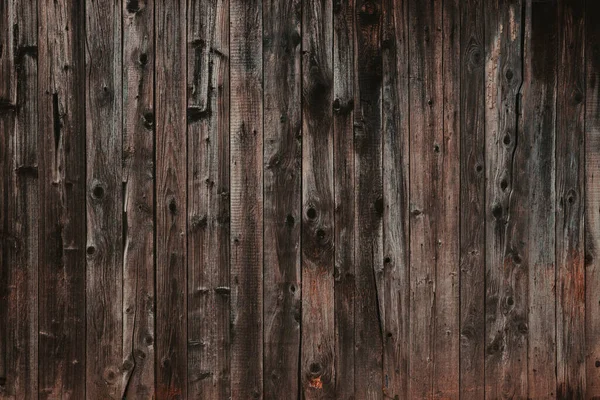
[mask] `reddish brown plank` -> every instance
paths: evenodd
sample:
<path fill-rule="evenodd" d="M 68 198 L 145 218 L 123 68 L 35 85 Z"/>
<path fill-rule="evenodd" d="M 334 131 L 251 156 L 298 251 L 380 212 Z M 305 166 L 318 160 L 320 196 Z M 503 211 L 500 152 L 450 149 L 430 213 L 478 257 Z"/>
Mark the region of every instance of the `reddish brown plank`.
<path fill-rule="evenodd" d="M 230 293 L 229 278 L 229 73 L 228 65 L 229 39 L 228 0 L 203 1 L 189 0 L 188 4 L 187 47 L 188 98 L 187 103 L 188 149 L 188 177 L 187 185 L 188 207 L 188 311 L 187 318 L 188 340 L 188 397 L 193 398 L 228 398 L 230 390 L 229 371 L 229 297 Z"/>
<path fill-rule="evenodd" d="M 187 399 L 187 328 L 186 324 L 187 306 L 187 254 L 186 237 L 187 233 L 186 168 L 187 156 L 186 139 L 186 2 L 182 0 L 173 1 L 159 0 L 155 3 L 156 58 L 155 62 L 156 162 L 156 307 L 156 398 Z"/>
<path fill-rule="evenodd" d="M 154 378 L 155 374 L 155 332 L 154 225 L 154 187 L 155 181 L 154 138 L 154 1 L 142 2 L 127 1 L 123 2 L 123 137 L 123 241 L 123 347 L 124 367 L 128 366 L 123 394 L 125 398 L 152 398 L 155 394 Z"/>
<path fill-rule="evenodd" d="M 556 285 L 557 306 L 556 313 L 557 369 L 557 397 L 562 398 L 581 398 L 585 395 L 586 379 L 585 334 L 585 298 L 584 239 L 584 178 L 585 152 L 584 141 L 585 85 L 584 50 L 585 46 L 584 13 L 585 0 L 559 0 L 558 5 L 559 21 L 557 30 L 558 34 L 558 60 L 556 124 Z"/>
<path fill-rule="evenodd" d="M 43 399 L 62 398 L 85 399 L 86 366 L 86 344 L 85 287 L 86 265 L 85 257 L 86 217 L 86 180 L 85 156 L 86 140 L 85 117 L 85 56 L 84 52 L 85 24 L 84 3 L 76 1 L 56 2 L 52 0 L 41 0 L 38 4 L 38 32 L 39 44 L 38 57 L 39 145 L 44 151 L 40 153 L 40 197 L 41 203 L 39 257 L 39 397 Z M 86 253 L 94 253 L 91 248 Z"/>
<path fill-rule="evenodd" d="M 298 139 L 302 129 L 301 118 L 301 0 L 265 0 L 263 4 L 264 118 L 264 285 L 264 368 L 265 372 L 264 389 L 264 398 L 286 398 L 299 391 L 300 328 L 301 310 L 300 262 L 301 190 L 301 143 Z"/>

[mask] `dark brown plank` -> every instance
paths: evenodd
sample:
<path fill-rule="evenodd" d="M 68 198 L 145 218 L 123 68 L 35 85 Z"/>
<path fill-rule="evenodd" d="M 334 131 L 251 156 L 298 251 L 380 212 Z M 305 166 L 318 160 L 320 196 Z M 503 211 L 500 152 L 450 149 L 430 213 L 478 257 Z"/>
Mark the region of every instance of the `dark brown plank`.
<path fill-rule="evenodd" d="M 335 368 L 336 384 L 335 393 L 337 399 L 354 399 L 355 364 L 354 359 L 354 312 L 355 290 L 354 235 L 354 139 L 353 131 L 354 91 L 354 0 L 338 0 L 333 7 L 333 98 L 334 182 L 334 246 L 335 268 L 334 272 L 335 346 Z"/>
<path fill-rule="evenodd" d="M 527 397 L 527 336 L 521 326 L 527 322 L 527 298 L 528 288 L 525 269 L 522 263 L 523 255 L 519 248 L 512 249 L 511 238 L 507 223 L 516 217 L 518 210 L 510 206 L 510 198 L 514 188 L 515 165 L 513 161 L 515 154 L 522 73 L 523 8 L 520 0 L 505 2 L 494 0 L 487 0 L 485 4 L 486 28 L 486 112 L 485 116 L 486 144 L 486 337 L 486 397 L 497 398 L 504 396 Z"/>
<path fill-rule="evenodd" d="M 385 0 L 383 4 L 383 34 L 382 38 L 383 78 L 382 106 L 383 110 L 383 196 L 384 200 L 383 221 L 383 286 L 382 313 L 384 338 L 383 355 L 383 376 L 384 394 L 386 398 L 408 398 L 409 332 L 409 301 L 410 297 L 409 274 L 409 202 L 408 198 L 410 149 L 409 138 L 410 119 L 408 94 L 409 74 L 408 32 L 409 28 L 408 15 L 408 1 Z"/>
<path fill-rule="evenodd" d="M 187 399 L 187 328 L 186 324 L 187 308 L 187 255 L 186 236 L 187 232 L 186 165 L 187 160 L 186 139 L 186 2 L 182 0 L 172 1 L 158 0 L 155 4 L 156 57 L 155 61 L 156 157 L 156 302 L 156 398 Z"/>
<path fill-rule="evenodd" d="M 86 4 L 86 68 L 85 85 L 87 147 L 86 152 L 87 190 L 87 244 L 86 333 L 86 396 L 93 398 L 120 399 L 123 395 L 125 383 L 130 367 L 125 368 L 123 364 L 127 356 L 123 354 L 123 260 L 122 249 L 123 241 L 122 214 L 123 208 L 122 173 L 122 97 L 120 92 L 122 87 L 121 20 L 121 4 L 114 0 L 87 0 Z"/>
<path fill-rule="evenodd" d="M 125 398 L 153 398 L 155 391 L 155 352 L 154 341 L 155 333 L 154 220 L 154 119 L 154 2 L 150 0 L 144 2 L 126 1 L 122 3 L 123 29 L 123 126 L 123 241 L 123 354 L 127 380 L 123 389 Z"/>
<path fill-rule="evenodd" d="M 302 184 L 303 217 L 302 222 L 302 339 L 301 372 L 303 399 L 331 398 L 334 394 L 335 386 L 335 360 L 334 356 L 335 342 L 334 299 L 334 253 L 333 242 L 334 234 L 333 123 L 332 111 L 333 103 L 333 10 L 331 1 L 303 1 L 302 6 L 302 39 L 303 61 L 302 116 L 303 120 Z"/>
<path fill-rule="evenodd" d="M 382 318 L 383 294 L 384 287 L 382 222 L 383 210 L 382 155 L 382 120 L 381 116 L 382 80 L 382 51 L 381 46 L 382 2 L 357 0 L 355 7 L 355 35 L 356 33 L 354 122 L 355 172 L 355 253 L 356 275 L 355 328 L 356 351 L 355 356 L 355 383 L 355 397 L 360 398 L 383 398 L 382 360 L 383 332 L 384 326 Z"/>
<path fill-rule="evenodd" d="M 585 240 L 586 284 L 585 322 L 586 326 L 586 398 L 600 397 L 600 375 L 598 371 L 600 364 L 600 228 L 600 101 L 600 25 L 596 21 L 596 16 L 600 14 L 600 2 L 587 1 L 585 13 L 586 17 L 585 26 L 586 87 L 585 100 L 586 107 L 585 122 L 585 173 L 586 177 L 585 200 Z"/>
<path fill-rule="evenodd" d="M 458 319 L 459 209 L 459 148 L 460 142 L 458 113 L 460 108 L 459 83 L 460 18 L 458 12 L 458 2 L 450 1 L 443 4 L 432 2 L 419 7 L 411 3 L 410 14 L 410 125 L 411 148 L 410 169 L 411 231 L 411 269 L 410 273 L 411 299 L 410 311 L 412 316 L 410 332 L 411 370 L 410 397 L 426 397 L 459 398 Z"/>
<path fill-rule="evenodd" d="M 84 50 L 85 26 L 84 3 L 76 1 L 56 2 L 52 0 L 41 0 L 38 5 L 39 27 L 38 75 L 40 147 L 45 150 L 40 153 L 40 198 L 41 202 L 39 258 L 39 398 L 51 398 L 85 399 L 86 354 L 85 279 L 86 274 L 85 247 L 86 228 L 85 125 L 85 57 Z"/>
<path fill-rule="evenodd" d="M 557 397 L 562 398 L 583 398 L 585 391 L 586 368 L 585 345 L 585 292 L 584 239 L 584 183 L 585 179 L 584 166 L 584 141 L 585 86 L 584 49 L 585 45 L 584 16 L 585 0 L 562 0 L 557 3 L 559 8 L 558 39 L 558 73 L 557 82 L 556 153 L 556 284 L 557 306 L 556 312 L 557 370 Z"/>
<path fill-rule="evenodd" d="M 461 95 L 460 106 L 462 111 L 460 124 L 461 138 L 461 178 L 460 278 L 461 285 L 460 334 L 460 398 L 471 399 L 484 399 L 485 371 L 485 238 L 485 103 L 484 34 L 484 0 L 470 0 L 463 5 L 461 12 Z"/>
<path fill-rule="evenodd" d="M 299 393 L 300 325 L 301 313 L 300 259 L 301 193 L 301 142 L 297 139 L 301 133 L 301 37 L 300 33 L 301 13 L 301 0 L 264 0 L 263 7 L 264 112 L 264 235 L 265 244 L 264 255 L 264 367 L 265 373 L 264 398 L 289 398 L 291 394 Z"/>
<path fill-rule="evenodd" d="M 187 185 L 188 207 L 188 311 L 187 318 L 188 340 L 188 397 L 193 398 L 228 398 L 230 390 L 229 371 L 229 177 L 229 71 L 228 67 L 229 37 L 228 0 L 203 1 L 189 0 L 188 5 L 187 41 L 188 89 L 187 109 L 188 143 L 188 177 Z"/>
<path fill-rule="evenodd" d="M 232 338 L 231 351 L 231 395 L 233 399 L 263 398 L 263 143 L 262 32 L 262 0 L 230 0 L 230 70 L 231 104 L 230 118 L 231 162 L 231 331 Z"/>
<path fill-rule="evenodd" d="M 0 366 L 0 398 L 11 398 L 28 399 L 37 398 L 38 337 L 37 290 L 39 200 L 38 195 L 37 55 L 37 3 L 33 1 L 13 1 L 0 4 L 0 29 L 4 51 L 0 55 L 0 108 L 0 146 L 2 150 L 0 196 L 0 286 Z"/>
<path fill-rule="evenodd" d="M 554 176 L 556 83 L 557 65 L 557 32 L 556 15 L 557 7 L 555 2 L 533 2 L 527 4 L 524 20 L 523 81 L 516 137 L 509 139 L 517 141 L 513 158 L 514 174 L 509 208 L 514 211 L 507 225 L 510 239 L 508 246 L 513 252 L 513 260 L 517 253 L 521 264 L 528 276 L 528 321 L 520 321 L 517 328 L 528 339 L 528 398 L 554 398 L 556 393 L 555 292 L 555 258 L 554 223 L 556 197 Z M 508 142 L 509 138 L 503 137 L 503 143 Z"/>

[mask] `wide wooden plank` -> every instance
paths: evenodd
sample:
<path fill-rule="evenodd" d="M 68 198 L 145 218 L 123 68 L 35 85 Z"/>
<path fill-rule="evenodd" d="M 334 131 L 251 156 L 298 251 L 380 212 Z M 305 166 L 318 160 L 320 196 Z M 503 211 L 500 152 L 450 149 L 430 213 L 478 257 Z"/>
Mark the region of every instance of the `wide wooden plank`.
<path fill-rule="evenodd" d="M 0 54 L 0 129 L 1 164 L 0 205 L 0 290 L 0 392 L 0 398 L 11 398 L 28 399 L 37 398 L 38 320 L 37 302 L 38 280 L 38 224 L 39 218 L 38 169 L 37 34 L 37 3 L 29 1 L 13 1 L 0 4 L 0 30 L 2 37 L 1 46 L 6 50 Z"/>
<path fill-rule="evenodd" d="M 85 100 L 85 57 L 84 53 L 85 33 L 85 22 L 84 3 L 76 1 L 56 2 L 52 0 L 41 0 L 38 4 L 39 41 L 38 86 L 40 146 L 44 151 L 40 153 L 40 197 L 41 203 L 39 257 L 39 398 L 85 398 L 86 367 L 86 349 L 85 284 L 86 268 L 85 253 L 92 254 L 95 249 L 85 249 L 86 225 L 86 202 L 85 151 L 86 147 Z"/>
<path fill-rule="evenodd" d="M 300 247 L 301 205 L 301 143 L 298 139 L 302 132 L 301 111 L 301 0 L 265 0 L 263 4 L 264 114 L 264 311 L 264 368 L 267 378 L 264 382 L 264 398 L 289 398 L 291 393 L 298 394 L 299 380 L 301 297 Z"/>
<path fill-rule="evenodd" d="M 188 311 L 187 318 L 188 340 L 188 397 L 193 398 L 228 398 L 230 390 L 229 371 L 229 177 L 229 70 L 228 66 L 229 38 L 228 0 L 203 1 L 189 0 L 188 5 L 187 40 L 187 86 L 188 162 L 187 185 L 188 207 Z"/>
<path fill-rule="evenodd" d="M 230 123 L 231 201 L 231 352 L 231 399 L 263 398 L 263 167 L 263 103 L 262 4 L 262 0 L 230 0 L 230 76 L 231 98 Z"/>
<path fill-rule="evenodd" d="M 126 357 L 123 353 L 123 257 L 122 253 L 123 237 L 122 217 L 123 205 L 122 180 L 122 103 L 121 4 L 114 0 L 87 0 L 86 4 L 86 74 L 85 78 L 86 96 L 86 110 L 87 232 L 86 331 L 86 396 L 93 398 L 119 399 L 123 397 L 124 387 L 131 365 L 122 368 Z"/>
<path fill-rule="evenodd" d="M 186 164 L 187 160 L 186 129 L 186 2 L 182 0 L 173 1 L 159 0 L 155 3 L 156 58 L 155 62 L 156 162 L 156 306 L 156 398 L 168 398 L 187 399 L 187 328 L 186 324 L 187 308 L 187 250 L 186 237 L 187 233 Z"/>
<path fill-rule="evenodd" d="M 355 179 L 354 193 L 355 199 L 355 253 L 356 285 L 355 318 L 355 375 L 361 379 L 355 379 L 355 397 L 360 398 L 383 398 L 382 356 L 384 323 L 382 317 L 384 283 L 382 221 L 384 206 L 382 176 L 382 55 L 381 39 L 382 17 L 382 1 L 369 1 L 357 0 L 355 7 L 355 31 L 356 35 L 354 117 Z"/>
<path fill-rule="evenodd" d="M 486 48 L 485 70 L 486 76 L 486 106 L 485 121 L 486 143 L 486 300 L 486 397 L 497 398 L 504 396 L 527 397 L 527 331 L 521 326 L 527 322 L 527 299 L 528 287 L 522 252 L 512 246 L 508 222 L 515 218 L 518 210 L 510 206 L 510 197 L 514 190 L 515 172 L 514 158 L 517 140 L 522 74 L 523 8 L 521 0 L 508 1 L 487 0 L 485 4 Z"/>
<path fill-rule="evenodd" d="M 354 351 L 355 342 L 354 329 L 355 277 L 354 246 L 354 213 L 355 209 L 354 194 L 354 136 L 353 132 L 354 90 L 354 0 L 341 0 L 333 5 L 333 99 L 334 181 L 334 246 L 335 268 L 334 272 L 335 346 L 335 373 L 336 379 L 335 396 L 341 399 L 350 399 L 354 397 L 355 366 Z"/>
<path fill-rule="evenodd" d="M 300 370 L 302 382 L 302 397 L 306 399 L 333 398 L 335 387 L 335 368 L 334 273 L 334 226 L 333 115 L 333 47 L 333 15 L 332 2 L 327 0 L 302 1 L 302 48 L 303 52 L 302 67 L 302 189 L 302 342 Z"/>
<path fill-rule="evenodd" d="M 408 95 L 409 73 L 408 33 L 409 29 L 408 14 L 408 1 L 385 0 L 383 4 L 382 60 L 383 64 L 383 85 L 382 98 L 383 120 L 383 196 L 384 200 L 383 221 L 383 286 L 382 290 L 383 350 L 383 384 L 385 398 L 407 398 L 409 382 L 408 368 L 409 364 L 409 270 L 410 265 L 409 252 L 409 202 L 408 198 L 410 149 L 409 136 L 409 104 Z"/>
<path fill-rule="evenodd" d="M 410 282 L 411 297 L 410 314 L 416 316 L 410 325 L 411 373 L 410 397 L 430 397 L 457 398 L 459 393 L 458 314 L 459 214 L 459 147 L 460 143 L 458 114 L 460 101 L 459 94 L 459 70 L 458 58 L 460 35 L 450 32 L 460 32 L 460 21 L 457 2 L 431 3 L 418 6 L 410 4 L 410 68 L 411 74 L 409 87 L 410 107 L 410 137 L 411 144 L 410 171 L 411 235 L 410 239 L 411 259 Z"/>
<path fill-rule="evenodd" d="M 586 398 L 600 397 L 600 375 L 598 371 L 600 364 L 600 220 L 600 24 L 596 23 L 596 16 L 600 14 L 600 3 L 587 1 L 586 6 L 585 34 L 586 40 L 585 55 L 586 59 L 585 126 L 585 208 L 586 212 L 585 225 L 586 301 L 585 305 L 586 343 Z"/>
<path fill-rule="evenodd" d="M 460 214 L 461 218 L 460 235 L 460 289 L 460 393 L 462 399 L 484 399 L 485 371 L 485 216 L 485 79 L 484 0 L 470 0 L 463 5 L 461 12 L 461 91 L 460 107 L 462 111 L 460 123 L 461 141 L 460 156 L 461 168 L 460 193 Z"/>
<path fill-rule="evenodd" d="M 516 141 L 513 159 L 514 173 L 509 208 L 515 211 L 508 222 L 509 240 L 508 246 L 513 251 L 513 261 L 520 262 L 527 274 L 528 294 L 527 319 L 518 322 L 517 330 L 528 338 L 528 357 L 527 366 L 529 398 L 554 398 L 556 393 L 555 290 L 555 243 L 554 239 L 555 223 L 555 121 L 557 60 L 556 11 L 556 2 L 533 2 L 528 4 L 524 18 L 523 79 L 516 137 L 509 139 Z"/>
<path fill-rule="evenodd" d="M 558 398 L 581 398 L 585 395 L 586 375 L 585 338 L 585 304 L 584 227 L 585 166 L 584 142 L 585 84 L 584 51 L 585 47 L 584 14 L 585 0 L 559 0 L 558 5 L 559 21 L 557 30 L 558 34 L 558 60 L 556 126 L 556 290 L 557 394 Z"/>
<path fill-rule="evenodd" d="M 155 352 L 154 341 L 155 336 L 154 217 L 154 188 L 155 180 L 154 145 L 155 141 L 154 132 L 154 2 L 150 0 L 143 3 L 128 1 L 122 3 L 123 43 L 123 193 L 123 292 L 123 356 L 125 360 L 123 366 L 128 367 L 123 392 L 125 398 L 153 398 L 155 391 Z"/>

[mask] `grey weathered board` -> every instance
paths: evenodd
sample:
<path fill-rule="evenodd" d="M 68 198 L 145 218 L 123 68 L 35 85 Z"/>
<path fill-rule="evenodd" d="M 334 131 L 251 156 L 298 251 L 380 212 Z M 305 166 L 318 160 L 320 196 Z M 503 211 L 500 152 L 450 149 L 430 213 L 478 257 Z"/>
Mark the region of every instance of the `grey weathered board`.
<path fill-rule="evenodd" d="M 600 398 L 600 31 L 600 2 L 583 0 L 0 0 L 0 399 L 413 399 L 559 399 Z"/>

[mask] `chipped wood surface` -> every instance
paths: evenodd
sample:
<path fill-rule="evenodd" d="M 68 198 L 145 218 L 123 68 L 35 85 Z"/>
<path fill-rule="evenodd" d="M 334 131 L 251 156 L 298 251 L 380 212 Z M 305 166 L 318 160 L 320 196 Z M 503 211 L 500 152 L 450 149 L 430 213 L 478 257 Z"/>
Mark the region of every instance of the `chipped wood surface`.
<path fill-rule="evenodd" d="M 422 399 L 600 398 L 600 254 L 600 191 L 600 50 L 599 5 L 590 0 L 1 0 L 0 5 L 0 399 Z"/>

